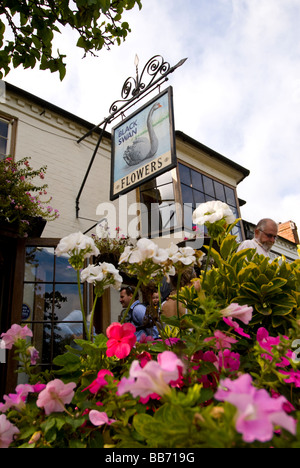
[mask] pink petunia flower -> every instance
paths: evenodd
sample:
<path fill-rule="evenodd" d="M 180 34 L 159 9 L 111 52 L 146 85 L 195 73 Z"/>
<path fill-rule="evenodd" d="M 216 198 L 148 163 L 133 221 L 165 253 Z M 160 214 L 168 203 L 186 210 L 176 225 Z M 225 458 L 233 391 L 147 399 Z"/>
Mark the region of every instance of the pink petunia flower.
<path fill-rule="evenodd" d="M 46 386 L 46 384 L 42 384 L 39 382 L 31 387 L 34 389 L 32 391 L 35 393 L 40 393 Z"/>
<path fill-rule="evenodd" d="M 31 361 L 31 365 L 36 365 L 37 361 L 39 358 L 39 353 L 36 349 L 35 347 L 31 346 L 29 348 L 28 346 L 27 352 L 30 356 Z"/>
<path fill-rule="evenodd" d="M 286 377 L 285 379 L 284 379 L 286 383 L 292 383 L 294 384 L 296 388 L 300 388 L 300 372 L 299 370 L 293 371 L 295 370 L 287 371 L 280 370 L 280 373 L 287 376 Z"/>
<path fill-rule="evenodd" d="M 250 443 L 256 440 L 263 442 L 271 440 L 276 426 L 280 426 L 295 435 L 296 431 L 296 421 L 283 410 L 287 400 L 284 396 L 273 399 L 266 390 L 255 388 L 252 384 L 252 378 L 249 374 L 245 374 L 234 380 L 226 379 L 222 381 L 215 395 L 215 399 L 229 402 L 237 408 L 236 423 L 236 430 L 242 434 L 244 441 Z"/>
<path fill-rule="evenodd" d="M 0 448 L 8 448 L 11 443 L 13 442 L 14 438 L 15 435 L 19 433 L 19 429 L 12 424 L 8 419 L 7 421 L 6 415 L 2 414 L 1 416 L 0 414 Z"/>
<path fill-rule="evenodd" d="M 51 381 L 46 385 L 45 389 L 41 391 L 37 400 L 37 407 L 44 408 L 46 415 L 48 415 L 54 412 L 63 412 L 65 409 L 65 404 L 69 404 L 72 400 L 74 395 L 74 388 L 76 387 L 76 383 L 70 382 L 72 383 L 64 384 L 60 379 L 56 379 Z"/>
<path fill-rule="evenodd" d="M 204 341 L 207 342 L 214 340 L 215 340 L 215 347 L 218 349 L 231 348 L 231 345 L 237 342 L 235 338 L 227 336 L 227 335 L 222 332 L 218 330 L 217 329 L 214 333 L 214 337 L 205 338 Z"/>
<path fill-rule="evenodd" d="M 219 367 L 220 371 L 223 368 L 232 371 L 236 371 L 239 369 L 240 365 L 240 357 L 239 353 L 237 353 L 233 352 L 228 349 L 219 352 L 218 356 L 219 360 Z"/>
<path fill-rule="evenodd" d="M 13 345 L 20 339 L 24 339 L 27 337 L 31 337 L 33 336 L 32 331 L 28 328 L 27 324 L 23 327 L 17 324 L 13 324 L 11 328 L 5 333 L 1 334 L 2 341 L 1 342 L 1 348 L 4 349 L 12 349 Z"/>
<path fill-rule="evenodd" d="M 238 319 L 244 323 L 244 324 L 248 324 L 251 320 L 252 318 L 253 308 L 246 305 L 241 306 L 237 303 L 233 303 L 224 309 L 220 311 L 223 317 L 229 317 Z"/>
<path fill-rule="evenodd" d="M 4 395 L 3 399 L 4 399 L 5 403 L 0 403 L 0 412 L 4 413 L 12 407 L 19 411 L 21 411 L 25 406 L 27 397 L 29 393 L 33 391 L 33 387 L 31 385 L 27 384 L 21 384 L 16 387 L 16 393 L 12 394 Z"/>
<path fill-rule="evenodd" d="M 108 370 L 104 369 L 103 369 L 98 372 L 97 377 L 90 385 L 83 390 L 83 391 L 88 390 L 93 394 L 99 393 L 97 392 L 106 385 L 108 384 L 104 377 L 105 375 L 109 375 L 113 376 L 112 372 Z"/>
<path fill-rule="evenodd" d="M 164 351 L 163 353 L 159 354 L 156 361 L 148 361 L 142 369 L 138 361 L 133 361 L 129 373 L 129 378 L 123 377 L 120 382 L 118 388 L 118 395 L 122 395 L 127 392 L 129 392 L 135 397 L 139 396 L 144 399 L 151 397 L 163 396 L 170 393 L 171 389 L 169 384 L 175 386 L 180 378 L 184 367 L 183 363 L 172 351 Z"/>
<path fill-rule="evenodd" d="M 89 418 L 92 424 L 96 426 L 101 426 L 105 424 L 107 424 L 109 425 L 115 422 L 115 420 L 113 419 L 109 419 L 106 413 L 95 410 L 91 410 L 89 414 Z"/>
<path fill-rule="evenodd" d="M 136 342 L 136 337 L 135 333 L 136 329 L 135 326 L 130 323 L 121 324 L 117 322 L 114 322 L 107 328 L 106 333 L 108 338 L 106 355 L 109 357 L 115 356 L 120 359 L 127 357 L 132 349 Z"/>
<path fill-rule="evenodd" d="M 264 349 L 269 352 L 272 352 L 272 347 L 280 344 L 280 336 L 276 337 L 272 337 L 270 336 L 268 331 L 263 327 L 262 327 L 258 329 L 257 334 L 257 340 L 260 346 Z"/>
<path fill-rule="evenodd" d="M 146 343 L 154 341 L 154 338 L 151 336 L 146 336 L 145 332 L 144 334 L 143 332 L 139 340 L 140 343 Z"/>
<path fill-rule="evenodd" d="M 234 331 L 240 335 L 241 336 L 248 338 L 250 338 L 250 335 L 245 333 L 243 329 L 243 328 L 240 327 L 239 324 L 230 317 L 223 317 L 223 321 L 229 326 L 234 329 Z"/>
<path fill-rule="evenodd" d="M 44 389 L 47 385 L 38 383 L 34 385 L 25 384 L 21 384 L 16 387 L 16 393 L 12 394 L 4 395 L 3 398 L 6 403 L 0 403 L 0 412 L 5 412 L 13 407 L 17 410 L 21 411 L 25 406 L 27 397 L 29 393 L 38 393 Z"/>

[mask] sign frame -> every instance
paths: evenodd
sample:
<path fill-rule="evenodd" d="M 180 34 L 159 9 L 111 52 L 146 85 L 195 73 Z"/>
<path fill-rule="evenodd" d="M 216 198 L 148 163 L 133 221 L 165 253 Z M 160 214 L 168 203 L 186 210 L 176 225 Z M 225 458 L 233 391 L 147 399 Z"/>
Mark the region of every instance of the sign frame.
<path fill-rule="evenodd" d="M 173 98 L 173 88 L 170 86 L 146 103 L 136 111 L 116 125 L 112 130 L 112 149 L 111 172 L 110 199 L 112 201 L 124 194 L 134 190 L 143 184 L 176 167 L 177 163 L 175 137 Z M 143 133 L 148 140 L 147 145 L 143 142 L 138 142 L 139 138 Z M 150 150 L 145 158 L 146 148 Z"/>

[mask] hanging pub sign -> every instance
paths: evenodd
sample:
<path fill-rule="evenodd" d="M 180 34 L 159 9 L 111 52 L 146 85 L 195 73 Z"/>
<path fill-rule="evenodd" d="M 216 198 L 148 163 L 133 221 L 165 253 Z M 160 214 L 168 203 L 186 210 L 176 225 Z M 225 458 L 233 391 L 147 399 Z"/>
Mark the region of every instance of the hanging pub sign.
<path fill-rule="evenodd" d="M 137 111 L 113 128 L 112 133 L 112 154 L 111 177 L 111 201 L 122 195 L 169 170 L 176 167 L 175 137 L 173 109 L 173 92 L 172 87 L 169 87 Z"/>

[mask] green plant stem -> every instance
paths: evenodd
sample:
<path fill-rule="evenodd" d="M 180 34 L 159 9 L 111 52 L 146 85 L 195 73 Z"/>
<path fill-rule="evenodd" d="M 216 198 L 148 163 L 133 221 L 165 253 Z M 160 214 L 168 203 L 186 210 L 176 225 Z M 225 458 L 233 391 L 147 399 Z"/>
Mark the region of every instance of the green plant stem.
<path fill-rule="evenodd" d="M 95 309 L 97 301 L 100 296 L 96 294 L 95 297 L 91 314 L 90 319 L 89 332 L 88 337 L 89 341 L 93 341 L 93 329 L 94 317 Z"/>
<path fill-rule="evenodd" d="M 81 286 L 80 279 L 80 272 L 78 268 L 77 270 L 77 281 L 79 296 L 83 322 L 84 326 L 85 333 L 87 337 L 89 336 L 89 332 L 88 330 L 86 317 L 83 305 L 83 302 L 81 290 L 80 284 Z"/>
<path fill-rule="evenodd" d="M 122 316 L 121 324 L 123 324 L 124 323 L 127 316 L 131 307 L 134 302 L 137 295 L 139 289 L 142 283 L 142 279 L 139 279 L 138 283 L 135 289 L 134 293 L 130 302 L 127 308 L 123 317 Z"/>
<path fill-rule="evenodd" d="M 209 246 L 207 257 L 205 268 L 205 269 L 202 282 L 202 287 L 203 289 L 204 285 L 208 268 L 210 256 L 213 242 L 213 237 L 210 237 L 210 241 Z"/>

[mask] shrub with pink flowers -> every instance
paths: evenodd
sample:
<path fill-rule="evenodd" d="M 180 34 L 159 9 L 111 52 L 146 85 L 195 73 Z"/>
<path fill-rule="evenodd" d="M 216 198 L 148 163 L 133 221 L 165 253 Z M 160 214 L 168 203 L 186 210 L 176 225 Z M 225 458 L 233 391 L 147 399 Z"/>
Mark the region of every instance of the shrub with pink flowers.
<path fill-rule="evenodd" d="M 235 223 L 228 224 L 230 218 L 227 206 L 224 216 L 220 216 L 220 206 L 217 219 L 204 221 L 218 248 L 210 242 L 206 255 L 214 260 L 212 266 L 208 259 L 198 278 L 179 290 L 174 300 L 183 305 L 188 313 L 171 317 L 159 316 L 156 324 L 161 333 L 159 339 L 142 338 L 137 342 L 134 325 L 127 323 L 112 323 L 105 332 L 95 336 L 86 326 L 86 339 L 76 340 L 77 348 L 67 347 L 65 353 L 55 358 L 55 371 L 37 372 L 38 356 L 32 350 L 30 329 L 16 325 L 1 335 L 1 346 L 16 354 L 22 376 L 27 375 L 27 382 L 19 383 L 14 393 L 4 396 L 0 409 L 0 447 L 71 448 L 168 448 L 300 448 L 300 374 L 297 344 L 300 337 L 299 321 L 300 299 L 300 259 L 288 264 L 283 258 L 270 261 L 250 250 L 237 252 L 236 238 L 230 233 Z M 199 265 L 202 256 L 190 249 L 180 251 L 175 245 L 164 251 L 147 239 L 125 248 L 120 260 L 120 271 L 137 277 L 137 286 L 154 280 L 159 285 L 164 275 L 181 274 L 192 265 Z M 70 263 L 78 272 L 78 281 L 86 281 L 86 275 L 80 273 L 84 267 L 84 259 L 90 256 L 99 257 L 99 252 L 90 238 L 78 234 L 62 240 L 56 254 L 69 253 Z M 107 265 L 92 268 L 96 299 L 108 285 L 120 286 L 120 274 Z M 207 209 L 197 213 L 197 221 L 201 224 L 201 212 L 207 217 Z"/>
<path fill-rule="evenodd" d="M 35 170 L 30 164 L 30 158 L 24 158 L 15 162 L 12 157 L 8 157 L 0 161 L 0 222 L 14 225 L 18 230 L 20 236 L 26 236 L 30 228 L 34 218 L 42 218 L 46 220 L 53 220 L 59 217 L 58 210 L 53 208 L 51 205 L 52 198 L 47 195 L 47 190 L 48 186 L 43 182 L 38 183 L 35 181 L 43 181 L 47 167 L 45 166 Z"/>

